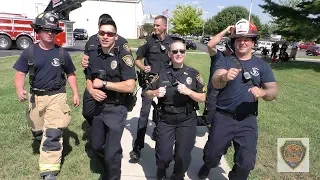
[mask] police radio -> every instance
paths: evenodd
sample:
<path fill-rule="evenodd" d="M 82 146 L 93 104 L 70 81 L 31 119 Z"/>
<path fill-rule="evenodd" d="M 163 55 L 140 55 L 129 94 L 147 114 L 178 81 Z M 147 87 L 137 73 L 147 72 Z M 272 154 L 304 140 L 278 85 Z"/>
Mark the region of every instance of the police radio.
<path fill-rule="evenodd" d="M 249 72 L 245 71 L 243 74 L 243 75 L 246 80 L 250 80 L 252 77 Z"/>

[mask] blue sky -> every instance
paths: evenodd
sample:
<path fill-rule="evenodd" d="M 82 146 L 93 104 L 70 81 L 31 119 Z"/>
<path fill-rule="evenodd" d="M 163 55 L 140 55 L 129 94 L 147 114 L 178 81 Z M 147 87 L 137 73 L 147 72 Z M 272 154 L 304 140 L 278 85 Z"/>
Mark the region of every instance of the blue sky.
<path fill-rule="evenodd" d="M 238 5 L 246 7 L 249 11 L 250 7 L 250 0 L 142 0 L 143 4 L 144 14 L 150 14 L 155 15 L 162 14 L 163 10 L 169 9 L 169 17 L 173 16 L 172 15 L 172 10 L 174 10 L 176 6 L 177 5 L 186 4 L 190 4 L 197 7 L 202 7 L 204 12 L 206 12 L 205 17 L 206 19 L 217 14 L 220 10 L 219 11 L 219 7 L 226 7 L 234 5 Z M 265 23 L 271 20 L 271 19 L 268 14 L 263 14 L 263 9 L 258 6 L 259 4 L 263 4 L 263 0 L 252 0 L 253 2 L 252 9 L 252 13 L 259 16 L 262 23 Z"/>

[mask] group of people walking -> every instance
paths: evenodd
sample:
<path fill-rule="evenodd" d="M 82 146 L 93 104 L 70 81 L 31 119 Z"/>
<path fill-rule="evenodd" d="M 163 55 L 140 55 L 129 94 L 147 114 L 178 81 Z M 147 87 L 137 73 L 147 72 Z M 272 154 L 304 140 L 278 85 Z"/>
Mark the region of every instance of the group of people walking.
<path fill-rule="evenodd" d="M 243 19 L 214 36 L 208 43 L 208 50 L 211 61 L 209 82 L 206 86 L 199 71 L 185 64 L 186 46 L 181 40 L 175 40 L 166 34 L 167 24 L 167 17 L 160 15 L 154 18 L 154 32 L 142 42 L 136 53 L 137 57 L 134 59 L 128 42 L 119 35 L 116 23 L 109 14 L 102 14 L 98 21 L 97 33 L 88 40 L 81 63 L 84 68 L 84 72 L 86 79 L 86 86 L 83 97 L 83 114 L 91 129 L 91 147 L 105 171 L 99 179 L 106 180 L 116 180 L 121 178 L 121 165 L 122 153 L 121 140 L 128 113 L 135 104 L 135 97 L 134 93 L 137 77 L 135 67 L 139 68 L 144 78 L 139 78 L 145 85 L 142 89 L 142 106 L 138 122 L 137 133 L 130 156 L 134 160 L 139 161 L 142 156 L 150 108 L 154 106 L 154 121 L 156 125 L 152 136 L 156 143 L 155 152 L 157 171 L 157 179 L 161 180 L 169 177 L 173 180 L 183 180 L 192 160 L 191 153 L 195 143 L 196 133 L 198 103 L 205 102 L 208 113 L 206 120 L 210 125 L 208 140 L 203 151 L 203 165 L 199 167 L 198 178 L 205 179 L 209 174 L 211 169 L 218 166 L 222 155 L 226 153 L 232 142 L 235 149 L 234 165 L 229 175 L 229 179 L 246 179 L 256 162 L 258 132 L 257 121 L 259 100 L 271 101 L 277 97 L 277 84 L 273 73 L 269 65 L 261 59 L 252 55 L 251 50 L 257 41 L 258 31 L 254 24 Z M 38 15 L 32 25 L 41 41 L 23 52 L 13 67 L 16 71 L 14 82 L 18 98 L 21 102 L 28 100 L 29 104 L 27 114 L 33 136 L 40 141 L 40 157 L 39 162 L 40 176 L 47 180 L 55 180 L 60 170 L 62 153 L 63 132 L 68 126 L 71 120 L 70 113 L 70 108 L 66 102 L 66 80 L 73 91 L 73 105 L 78 108 L 80 102 L 74 65 L 68 52 L 54 44 L 54 37 L 63 30 L 59 26 L 57 14 L 47 12 Z M 222 38 L 229 34 L 230 38 L 225 52 L 218 51 L 215 46 Z M 24 88 L 24 79 L 29 72 L 30 89 L 29 94 Z M 174 169 L 172 174 L 168 176 L 166 170 L 174 159 Z"/>

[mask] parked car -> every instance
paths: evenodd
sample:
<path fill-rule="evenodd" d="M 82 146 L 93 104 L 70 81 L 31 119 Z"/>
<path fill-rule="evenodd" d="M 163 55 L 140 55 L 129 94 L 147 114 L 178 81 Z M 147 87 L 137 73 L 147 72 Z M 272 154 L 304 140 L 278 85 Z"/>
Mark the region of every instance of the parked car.
<path fill-rule="evenodd" d="M 318 46 L 311 46 L 313 47 L 309 47 L 306 51 L 306 55 L 311 55 L 316 56 L 320 55 L 320 47 Z"/>
<path fill-rule="evenodd" d="M 83 40 L 87 40 L 88 38 L 88 34 L 86 30 L 84 29 L 76 28 L 73 32 L 73 34 L 74 38 L 78 40 L 78 39 Z"/>
<path fill-rule="evenodd" d="M 196 43 L 192 40 L 186 40 L 186 49 L 190 49 L 195 50 L 197 49 Z"/>
<path fill-rule="evenodd" d="M 309 49 L 307 48 L 311 47 L 315 46 L 315 43 L 313 42 L 304 42 L 306 43 L 302 43 L 298 45 L 298 48 L 301 49 Z"/>
<path fill-rule="evenodd" d="M 265 46 L 267 50 L 271 51 L 271 49 L 273 42 L 267 41 L 258 41 L 257 50 L 258 50 L 262 51 Z"/>
<path fill-rule="evenodd" d="M 200 43 L 206 44 L 211 40 L 210 36 L 205 36 L 200 39 Z"/>
<path fill-rule="evenodd" d="M 223 52 L 227 49 L 226 48 L 225 42 L 221 41 L 217 43 L 219 44 L 216 45 L 216 49 L 222 52 Z"/>

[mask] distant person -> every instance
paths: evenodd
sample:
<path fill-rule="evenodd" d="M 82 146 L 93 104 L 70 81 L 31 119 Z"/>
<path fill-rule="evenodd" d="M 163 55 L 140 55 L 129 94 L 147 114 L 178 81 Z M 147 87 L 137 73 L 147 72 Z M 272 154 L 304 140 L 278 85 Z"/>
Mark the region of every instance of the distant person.
<path fill-rule="evenodd" d="M 279 50 L 279 45 L 276 41 L 274 44 L 273 42 L 271 49 L 271 53 L 270 57 L 273 58 L 275 55 L 276 57 L 276 55 Z"/>
<path fill-rule="evenodd" d="M 266 47 L 264 47 L 261 53 L 262 55 L 263 60 L 264 59 L 268 57 L 269 51 Z"/>
<path fill-rule="evenodd" d="M 296 57 L 298 49 L 298 42 L 294 42 L 290 53 L 290 59 L 295 60 L 296 60 Z"/>

